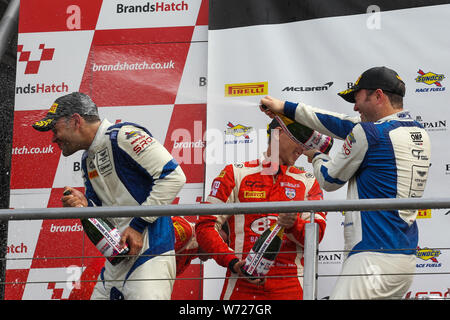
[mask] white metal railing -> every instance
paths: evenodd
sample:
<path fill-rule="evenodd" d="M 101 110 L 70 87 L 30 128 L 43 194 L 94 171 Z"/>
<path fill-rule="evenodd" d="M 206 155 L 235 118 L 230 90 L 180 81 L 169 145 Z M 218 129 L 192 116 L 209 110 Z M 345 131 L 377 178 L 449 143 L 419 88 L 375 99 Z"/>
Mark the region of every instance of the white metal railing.
<path fill-rule="evenodd" d="M 302 201 L 291 201 L 251 203 L 203 204 L 186 204 L 154 206 L 93 207 L 75 208 L 36 208 L 14 209 L 0 209 L 0 221 L 17 220 L 62 219 L 97 217 L 132 217 L 155 216 L 196 216 L 214 214 L 231 214 L 271 213 L 294 212 L 314 212 L 323 211 L 330 212 L 372 210 L 417 209 L 439 209 L 450 208 L 450 198 L 410 198 L 406 199 L 376 199 L 354 200 L 324 200 Z M 318 242 L 318 224 L 310 223 L 305 225 L 304 268 L 304 291 L 303 296 L 304 300 L 314 300 L 317 296 Z M 314 223 L 314 215 L 311 215 L 312 221 Z"/>
<path fill-rule="evenodd" d="M 131 217 L 154 216 L 188 216 L 212 214 L 225 214 L 276 213 L 287 212 L 348 211 L 371 210 L 416 209 L 435 209 L 450 208 L 450 198 L 409 198 L 405 199 L 375 199 L 353 200 L 328 200 L 294 201 L 266 202 L 257 203 L 253 202 L 243 203 L 209 204 L 202 205 L 196 204 L 186 204 L 150 206 L 93 207 L 75 208 L 32 208 L 10 209 L 0 209 L 0 221 L 11 220 L 65 219 L 93 217 Z"/>

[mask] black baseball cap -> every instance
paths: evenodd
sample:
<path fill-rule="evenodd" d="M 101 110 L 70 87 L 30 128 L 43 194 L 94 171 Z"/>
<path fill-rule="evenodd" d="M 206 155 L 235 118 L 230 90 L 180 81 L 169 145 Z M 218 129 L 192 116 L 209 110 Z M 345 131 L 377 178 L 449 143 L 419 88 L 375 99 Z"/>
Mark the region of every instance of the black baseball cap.
<path fill-rule="evenodd" d="M 344 91 L 338 93 L 338 95 L 348 102 L 355 103 L 355 94 L 358 90 L 363 89 L 367 89 L 372 90 L 381 89 L 384 91 L 393 93 L 404 97 L 405 93 L 405 85 L 403 81 L 397 73 L 393 70 L 383 66 L 384 67 L 374 67 L 365 71 L 356 81 L 353 87 Z"/>
<path fill-rule="evenodd" d="M 88 95 L 80 92 L 73 92 L 73 93 L 62 96 L 56 99 L 50 108 L 45 118 L 41 120 L 36 122 L 32 125 L 35 130 L 42 131 L 48 131 L 52 129 L 56 121 L 60 118 L 70 116 L 73 114 L 77 113 L 83 116 L 86 115 L 93 115 L 98 117 L 98 110 L 95 104 Z"/>

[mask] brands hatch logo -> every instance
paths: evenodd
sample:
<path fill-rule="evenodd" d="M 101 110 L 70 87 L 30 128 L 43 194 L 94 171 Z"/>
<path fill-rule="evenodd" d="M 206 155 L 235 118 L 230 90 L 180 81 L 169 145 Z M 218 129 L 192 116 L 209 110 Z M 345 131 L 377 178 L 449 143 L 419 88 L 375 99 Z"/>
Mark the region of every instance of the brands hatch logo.
<path fill-rule="evenodd" d="M 56 48 L 46 48 L 44 43 L 39 45 L 39 50 L 41 50 L 40 58 L 37 60 L 31 60 L 31 56 L 32 52 L 24 50 L 24 45 L 18 45 L 17 49 L 19 58 L 18 61 L 21 62 L 25 62 L 26 64 L 25 70 L 24 74 L 38 74 L 40 66 L 42 61 L 49 61 L 53 60 L 54 53 Z"/>
<path fill-rule="evenodd" d="M 282 91 L 295 92 L 308 92 L 325 91 L 329 89 L 333 84 L 333 82 L 328 82 L 321 86 L 297 86 L 299 87 L 293 86 L 287 86 L 282 89 Z"/>
<path fill-rule="evenodd" d="M 444 74 L 437 74 L 433 72 L 429 72 L 431 71 L 425 73 L 423 70 L 420 69 L 416 72 L 420 75 L 415 78 L 416 83 L 422 83 L 432 87 L 422 88 L 418 88 L 417 87 L 416 92 L 421 93 L 426 92 L 430 92 L 445 91 L 445 87 L 443 87 L 441 82 L 445 79 L 445 78 Z"/>
<path fill-rule="evenodd" d="M 37 60 L 31 60 L 31 54 L 36 55 L 36 53 L 31 51 L 24 50 L 24 45 L 18 45 L 18 62 L 25 62 L 25 70 L 23 74 L 34 75 L 39 73 L 42 62 L 49 62 L 53 60 L 55 51 L 55 48 L 49 48 L 44 44 L 40 44 L 38 48 L 41 52 L 40 53 L 40 58 Z M 19 86 L 16 86 L 16 94 L 34 94 L 57 93 L 65 93 L 69 92 L 69 85 L 62 81 L 63 82 L 53 83 L 44 82 L 36 83 L 30 83 Z"/>
<path fill-rule="evenodd" d="M 268 95 L 268 82 L 259 82 L 257 83 L 252 83 L 230 84 L 225 84 L 225 97 L 249 96 L 260 95 Z"/>
<path fill-rule="evenodd" d="M 184 1 L 178 2 L 180 3 L 159 1 L 154 3 L 147 2 L 146 4 L 142 5 L 126 5 L 119 2 L 116 6 L 116 13 L 122 14 L 125 13 L 146 13 L 167 12 L 188 11 L 189 9 L 188 3 Z"/>

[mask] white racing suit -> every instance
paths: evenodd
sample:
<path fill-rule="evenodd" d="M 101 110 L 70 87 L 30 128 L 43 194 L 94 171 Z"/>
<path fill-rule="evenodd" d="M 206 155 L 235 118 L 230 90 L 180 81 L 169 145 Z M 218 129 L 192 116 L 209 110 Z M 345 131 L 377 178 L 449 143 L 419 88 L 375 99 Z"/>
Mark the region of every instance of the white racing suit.
<path fill-rule="evenodd" d="M 121 123 L 114 125 L 106 120 L 103 120 L 90 147 L 82 156 L 82 168 L 89 206 L 126 206 L 170 204 L 186 181 L 183 171 L 167 150 L 144 128 L 130 123 Z M 174 233 L 171 217 L 154 217 L 110 218 L 122 233 L 129 226 L 142 233 L 144 244 L 139 256 L 127 259 L 114 266 L 107 261 L 99 277 L 99 281 L 95 287 L 91 299 L 170 299 L 176 272 L 176 264 L 174 254 Z"/>
<path fill-rule="evenodd" d="M 404 198 L 422 197 L 424 191 L 430 164 L 431 150 L 430 140 L 427 133 L 420 124 L 412 119 L 407 111 L 402 111 L 374 122 L 361 122 L 358 116 L 354 118 L 305 105 L 286 102 L 283 113 L 292 119 L 322 133 L 344 141 L 343 146 L 333 158 L 325 154 L 317 153 L 313 159 L 314 174 L 324 190 L 333 191 L 341 187 L 348 181 L 347 199 Z M 369 276 L 360 276 L 356 277 L 346 276 L 340 277 L 331 298 L 358 299 L 383 298 L 401 298 L 411 283 L 415 266 L 415 252 L 418 242 L 418 230 L 416 222 L 417 210 L 371 210 L 361 211 L 345 212 L 344 235 L 347 259 L 343 267 L 343 274 L 369 274 Z M 381 275 L 399 273 L 409 273 L 409 276 Z M 369 277 L 374 274 L 379 277 Z"/>

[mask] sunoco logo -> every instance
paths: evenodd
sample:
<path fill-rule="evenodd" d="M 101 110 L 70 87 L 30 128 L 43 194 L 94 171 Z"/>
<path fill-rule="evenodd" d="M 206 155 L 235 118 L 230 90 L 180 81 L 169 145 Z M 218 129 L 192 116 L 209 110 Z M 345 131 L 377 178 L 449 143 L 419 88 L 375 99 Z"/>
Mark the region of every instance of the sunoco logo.
<path fill-rule="evenodd" d="M 417 257 L 425 261 L 430 260 L 434 262 L 438 262 L 436 258 L 442 253 L 440 252 L 442 251 L 433 249 L 427 248 L 420 249 L 419 246 L 416 253 L 416 255 Z"/>
<path fill-rule="evenodd" d="M 443 87 L 441 83 L 444 78 L 445 80 L 445 78 L 444 74 L 437 74 L 433 72 L 426 72 L 426 74 L 423 70 L 419 69 L 418 72 L 419 76 L 416 77 L 415 80 L 418 83 L 422 83 L 432 87 L 428 88 L 420 88 L 416 89 L 416 92 L 427 92 L 444 91 L 446 87 Z"/>
<path fill-rule="evenodd" d="M 422 248 L 418 247 L 416 253 L 416 257 L 427 262 L 428 263 L 419 263 L 415 266 L 418 267 L 440 267 L 443 265 L 436 258 L 440 256 L 441 252 L 440 250 L 439 250 L 427 248 L 420 249 Z"/>
<path fill-rule="evenodd" d="M 419 69 L 418 74 L 419 72 L 419 76 L 414 80 L 419 83 L 424 83 L 428 85 L 430 85 L 434 84 L 439 87 L 441 87 L 442 86 L 440 82 L 441 81 L 446 77 L 442 74 L 436 74 L 432 72 L 428 72 L 426 73 Z"/>
<path fill-rule="evenodd" d="M 227 97 L 244 96 L 263 95 L 267 95 L 268 93 L 268 82 L 260 82 L 256 83 L 252 83 L 232 84 L 226 84 L 225 87 L 225 96 Z"/>

